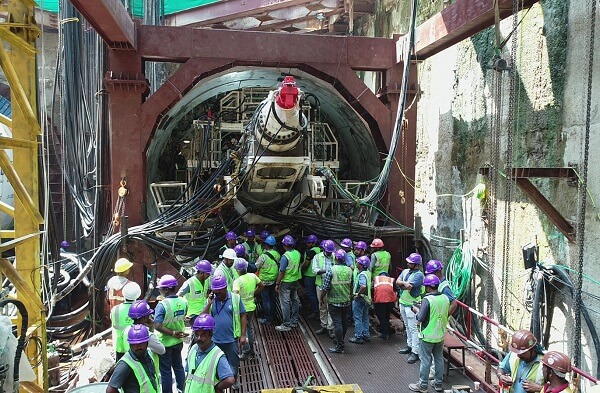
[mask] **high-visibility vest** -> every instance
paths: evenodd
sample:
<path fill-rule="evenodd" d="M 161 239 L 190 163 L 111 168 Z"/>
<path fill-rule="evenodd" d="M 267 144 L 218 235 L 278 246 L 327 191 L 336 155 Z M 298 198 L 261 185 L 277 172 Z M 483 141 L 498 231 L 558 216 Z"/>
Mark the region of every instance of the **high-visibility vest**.
<path fill-rule="evenodd" d="M 518 368 L 521 361 L 517 354 L 509 351 L 509 362 L 511 373 L 511 378 L 513 382 L 517 383 L 517 378 L 523 380 L 527 380 L 533 382 L 537 384 L 542 384 L 543 380 L 543 373 L 541 363 L 541 357 L 539 354 L 533 362 L 531 366 L 525 375 L 517 375 Z M 514 384 L 507 389 L 510 393 L 514 392 Z"/>
<path fill-rule="evenodd" d="M 283 277 L 282 282 L 296 282 L 301 279 L 300 266 L 300 260 L 301 256 L 298 250 L 292 249 L 293 250 L 285 251 L 284 255 L 288 261 L 287 267 L 285 273 Z"/>
<path fill-rule="evenodd" d="M 420 301 L 421 297 L 425 292 L 425 287 L 422 285 L 418 287 L 415 287 L 411 290 L 402 289 L 400 293 L 400 297 L 399 301 L 400 305 L 405 306 L 412 306 L 415 302 Z M 418 274 L 423 275 L 422 271 L 416 270 L 411 271 L 410 269 L 406 269 L 401 273 L 400 277 L 402 281 L 407 281 L 408 277 L 412 274 Z M 412 296 L 412 292 L 418 292 L 419 294 L 415 297 Z"/>
<path fill-rule="evenodd" d="M 375 303 L 385 303 L 396 302 L 397 298 L 396 292 L 394 290 L 394 278 L 387 276 L 376 276 L 373 281 L 373 294 Z"/>
<path fill-rule="evenodd" d="M 234 293 L 230 293 L 231 297 L 232 308 L 233 314 L 233 326 L 234 338 L 237 339 L 241 336 L 241 324 L 240 307 L 240 303 L 241 299 L 239 295 Z M 209 309 L 209 313 L 213 314 L 212 313 L 212 304 Z"/>
<path fill-rule="evenodd" d="M 360 289 L 360 287 L 358 277 L 361 275 L 365 276 L 366 281 L 367 293 L 363 295 L 365 299 L 370 305 L 372 302 L 372 290 L 371 275 L 370 271 L 366 270 L 364 270 L 358 274 L 353 282 L 354 282 L 354 289 L 352 293 L 357 294 Z"/>
<path fill-rule="evenodd" d="M 382 250 L 378 250 L 371 255 L 375 257 L 375 262 L 372 268 L 372 272 L 373 276 L 378 276 L 381 272 L 389 273 L 390 266 L 391 262 L 391 255 L 388 251 Z"/>
<path fill-rule="evenodd" d="M 213 275 L 214 276 L 218 275 L 218 272 L 221 272 L 224 277 L 226 278 L 227 284 L 227 290 L 231 292 L 233 282 L 238 276 L 236 271 L 233 269 L 229 267 L 223 262 L 219 264 L 215 271 Z"/>
<path fill-rule="evenodd" d="M 328 258 L 333 262 L 332 257 L 333 259 L 333 255 L 327 257 L 323 251 L 315 256 L 318 270 L 326 270 L 325 268 L 326 258 Z M 315 284 L 319 287 L 322 287 L 322 279 L 323 275 L 317 275 L 315 280 Z"/>
<path fill-rule="evenodd" d="M 316 277 L 316 275 L 312 270 L 314 257 L 313 257 L 310 262 L 307 269 L 304 271 L 303 275 L 306 277 Z M 316 246 L 310 249 L 310 250 L 315 252 L 315 256 L 319 254 L 321 251 L 320 247 Z M 305 254 L 303 261 L 307 258 Z"/>
<path fill-rule="evenodd" d="M 225 355 L 223 351 L 216 345 L 212 348 L 199 364 L 196 364 L 197 360 L 198 345 L 194 344 L 189 353 L 188 358 L 188 373 L 186 379 L 184 393 L 215 393 L 215 387 L 219 382 L 217 377 L 218 363 L 221 357 Z"/>
<path fill-rule="evenodd" d="M 425 296 L 429 303 L 429 321 L 426 327 L 423 329 L 421 324 L 421 329 L 418 336 L 425 342 L 430 343 L 439 343 L 444 341 L 444 335 L 447 329 L 449 305 L 450 303 L 448 297 L 438 293 L 439 294 Z"/>
<path fill-rule="evenodd" d="M 132 281 L 128 280 L 118 289 L 117 289 L 110 287 L 108 293 L 108 298 L 109 306 L 111 310 L 117 305 L 122 303 L 126 300 L 125 299 L 122 292 L 123 287 L 128 283 Z"/>
<path fill-rule="evenodd" d="M 332 273 L 331 288 L 327 295 L 327 302 L 333 304 L 341 304 L 350 302 L 352 297 L 351 290 L 352 270 L 348 267 L 344 265 L 337 265 L 332 266 Z"/>
<path fill-rule="evenodd" d="M 113 344 L 116 352 L 120 353 L 124 353 L 128 351 L 129 347 L 128 341 L 124 335 L 124 330 L 129 326 L 133 325 L 133 320 L 128 315 L 129 310 L 133 302 L 128 301 L 117 305 L 111 309 L 110 316 L 112 328 Z"/>
<path fill-rule="evenodd" d="M 188 305 L 187 316 L 195 315 L 199 315 L 203 308 L 207 299 L 208 291 L 210 284 L 208 279 L 205 279 L 204 283 L 201 282 L 196 275 L 187 280 L 189 291 L 185 295 Z"/>
<path fill-rule="evenodd" d="M 234 281 L 234 287 L 239 287 L 239 294 L 246 310 L 248 312 L 254 311 L 256 309 L 256 305 L 254 299 L 254 293 L 257 287 L 257 276 L 253 273 L 247 273 L 242 275 Z"/>
<path fill-rule="evenodd" d="M 276 280 L 278 273 L 278 267 L 277 263 L 281 257 L 279 253 L 276 250 L 273 249 L 269 250 L 265 250 L 261 257 L 264 261 L 259 271 L 259 277 L 262 281 L 269 282 L 273 282 Z"/>
<path fill-rule="evenodd" d="M 185 328 L 186 302 L 182 298 L 176 297 L 167 297 L 160 302 L 163 306 L 165 310 L 165 316 L 163 322 L 163 326 L 174 331 L 179 331 L 183 332 Z M 183 342 L 183 338 L 177 338 L 173 336 L 158 332 L 159 341 L 166 347 L 170 347 Z"/>
<path fill-rule="evenodd" d="M 128 351 L 123 356 L 119 361 L 125 362 L 133 371 L 138 383 L 140 387 L 139 393 L 155 393 L 159 392 L 160 383 L 159 382 L 159 374 L 155 372 L 154 381 L 153 385 L 152 380 L 140 362 L 133 359 Z M 152 361 L 154 367 L 155 367 L 153 359 Z"/>
<path fill-rule="evenodd" d="M 445 281 L 441 281 L 438 287 L 438 292 L 441 293 L 442 293 L 445 288 L 450 288 L 451 291 L 449 280 L 443 280 Z"/>

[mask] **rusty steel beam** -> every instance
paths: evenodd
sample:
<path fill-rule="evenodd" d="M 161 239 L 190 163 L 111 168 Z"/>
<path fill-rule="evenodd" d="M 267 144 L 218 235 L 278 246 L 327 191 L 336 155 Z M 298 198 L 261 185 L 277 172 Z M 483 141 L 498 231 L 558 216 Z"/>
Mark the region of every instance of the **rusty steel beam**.
<path fill-rule="evenodd" d="M 515 178 L 516 183 L 531 200 L 549 219 L 563 234 L 570 242 L 574 242 L 575 236 L 575 229 L 556 209 L 534 185 L 526 178 Z"/>
<path fill-rule="evenodd" d="M 299 64 L 315 62 L 344 65 L 356 70 L 384 71 L 394 66 L 396 58 L 396 40 L 385 38 L 338 36 L 326 36 L 306 34 L 283 34 L 249 31 L 200 29 L 181 27 L 155 26 L 141 25 L 139 29 L 141 38 L 138 47 L 138 52 L 141 57 L 147 60 L 178 62 L 184 62 L 193 57 L 200 57 L 206 59 L 242 59 L 247 62 Z"/>
<path fill-rule="evenodd" d="M 281 9 L 313 2 L 315 0 L 281 0 L 277 1 L 269 0 L 256 0 L 252 1 L 221 1 L 187 10 L 170 15 L 165 18 L 165 25 L 170 26 L 205 26 L 240 18 L 246 17 Z"/>
<path fill-rule="evenodd" d="M 136 30 L 135 25 L 122 2 L 119 0 L 70 0 L 73 5 L 84 17 L 109 46 L 124 48 L 136 48 Z"/>
<path fill-rule="evenodd" d="M 574 168 L 569 167 L 551 168 L 553 167 L 541 168 L 531 168 L 525 167 L 523 168 L 513 168 L 511 171 L 511 177 L 514 178 L 576 178 L 576 174 Z"/>
<path fill-rule="evenodd" d="M 495 20 L 494 0 L 457 0 L 416 28 L 416 56 L 419 60 L 427 58 L 493 25 Z M 498 0 L 500 18 L 504 19 L 512 14 L 513 0 Z M 523 0 L 520 5 L 526 9 L 534 4 L 539 0 Z"/>

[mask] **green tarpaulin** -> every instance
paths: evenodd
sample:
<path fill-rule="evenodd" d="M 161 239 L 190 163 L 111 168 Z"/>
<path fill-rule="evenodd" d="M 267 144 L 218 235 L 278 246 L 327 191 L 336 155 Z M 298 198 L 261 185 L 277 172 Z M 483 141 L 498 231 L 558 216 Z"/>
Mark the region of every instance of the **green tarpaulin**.
<path fill-rule="evenodd" d="M 164 0 L 164 11 L 165 15 L 171 14 L 197 7 L 217 2 L 218 0 Z M 125 0 L 124 3 L 129 8 L 133 10 L 134 17 L 143 17 L 143 10 L 144 0 Z M 36 0 L 37 3 L 43 10 L 56 13 L 59 11 L 59 0 Z M 95 0 L 88 0 L 93 1 Z"/>

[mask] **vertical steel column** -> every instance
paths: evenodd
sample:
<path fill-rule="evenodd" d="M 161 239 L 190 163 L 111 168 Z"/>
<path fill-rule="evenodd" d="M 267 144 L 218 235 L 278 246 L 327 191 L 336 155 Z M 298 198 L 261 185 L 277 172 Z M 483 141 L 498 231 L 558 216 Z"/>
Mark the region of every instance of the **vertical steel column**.
<path fill-rule="evenodd" d="M 8 3 L 6 23 L 0 24 L 1 36 L 3 42 L 0 46 L 0 62 L 11 88 L 12 114 L 12 136 L 15 141 L 25 141 L 30 143 L 8 143 L 0 145 L 0 163 L 15 190 L 15 226 L 16 272 L 12 271 L 12 266 L 3 266 L 0 270 L 14 283 L 17 293 L 17 299 L 23 302 L 27 308 L 30 324 L 27 335 L 37 335 L 42 342 L 41 354 L 43 361 L 37 371 L 37 386 L 41 389 L 48 391 L 46 344 L 46 311 L 41 301 L 40 243 L 38 236 L 43 219 L 39 211 L 38 140 L 41 132 L 37 117 L 37 91 L 35 49 L 34 43 L 40 33 L 34 18 L 34 2 L 30 0 L 12 0 Z M 6 148 L 13 148 L 13 164 L 9 161 L 6 152 Z M 11 50 L 6 51 L 3 46 L 6 42 Z"/>

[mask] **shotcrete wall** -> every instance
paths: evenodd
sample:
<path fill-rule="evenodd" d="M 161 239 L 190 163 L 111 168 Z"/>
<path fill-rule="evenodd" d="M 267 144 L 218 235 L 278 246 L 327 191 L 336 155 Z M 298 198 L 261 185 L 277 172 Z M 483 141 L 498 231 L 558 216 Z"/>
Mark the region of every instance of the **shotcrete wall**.
<path fill-rule="evenodd" d="M 514 83 L 511 88 L 510 70 L 499 73 L 491 68 L 495 47 L 495 33 L 492 27 L 420 63 L 419 68 L 419 83 L 422 93 L 418 102 L 416 185 L 415 215 L 421 216 L 424 230 L 433 245 L 434 257 L 448 262 L 462 229 L 472 251 L 483 262 L 477 265 L 475 306 L 486 311 L 486 284 L 494 285 L 493 316 L 513 329 L 530 328 L 531 313 L 525 302 L 527 282 L 531 271 L 524 268 L 521 247 L 527 243 L 538 243 L 540 250 L 540 260 L 544 265 L 559 264 L 568 266 L 574 283 L 580 267 L 577 243 L 571 243 L 506 175 L 507 160 L 512 160 L 512 167 L 559 167 L 575 165 L 580 171 L 583 161 L 586 110 L 591 8 L 587 1 L 546 0 L 518 14 L 516 38 L 509 37 L 500 54 L 514 70 Z M 597 22 L 591 119 L 588 197 L 583 262 L 583 303 L 588 307 L 591 323 L 600 329 L 599 272 L 595 258 L 600 253 L 600 205 L 600 173 L 596 169 L 600 164 L 600 156 L 596 153 L 600 129 L 600 30 Z M 410 6 L 408 0 L 390 1 L 379 1 L 377 16 L 363 20 L 358 32 L 364 35 L 387 36 L 406 33 Z M 575 183 L 563 179 L 530 179 L 563 216 L 577 228 L 578 205 L 581 195 Z M 573 355 L 574 305 L 567 291 L 558 292 L 549 343 L 550 347 Z M 582 365 L 584 370 L 597 374 L 597 357 L 590 333 L 584 322 Z M 418 13 L 420 22 L 442 9 L 442 2 L 422 2 Z M 496 230 L 490 234 L 490 188 L 496 188 Z M 488 177 L 479 175 L 479 169 L 491 165 L 498 179 L 494 186 Z M 502 37 L 507 38 L 516 21 L 511 17 L 501 22 Z M 477 198 L 476 186 L 487 185 L 487 198 Z M 493 129 L 498 130 L 499 142 L 494 142 L 491 136 Z M 515 131 L 511 133 L 510 121 L 514 117 Z M 495 255 L 494 262 L 488 256 L 493 248 Z M 511 145 L 512 157 L 507 155 L 507 147 Z M 495 163 L 494 152 L 500 159 Z"/>

